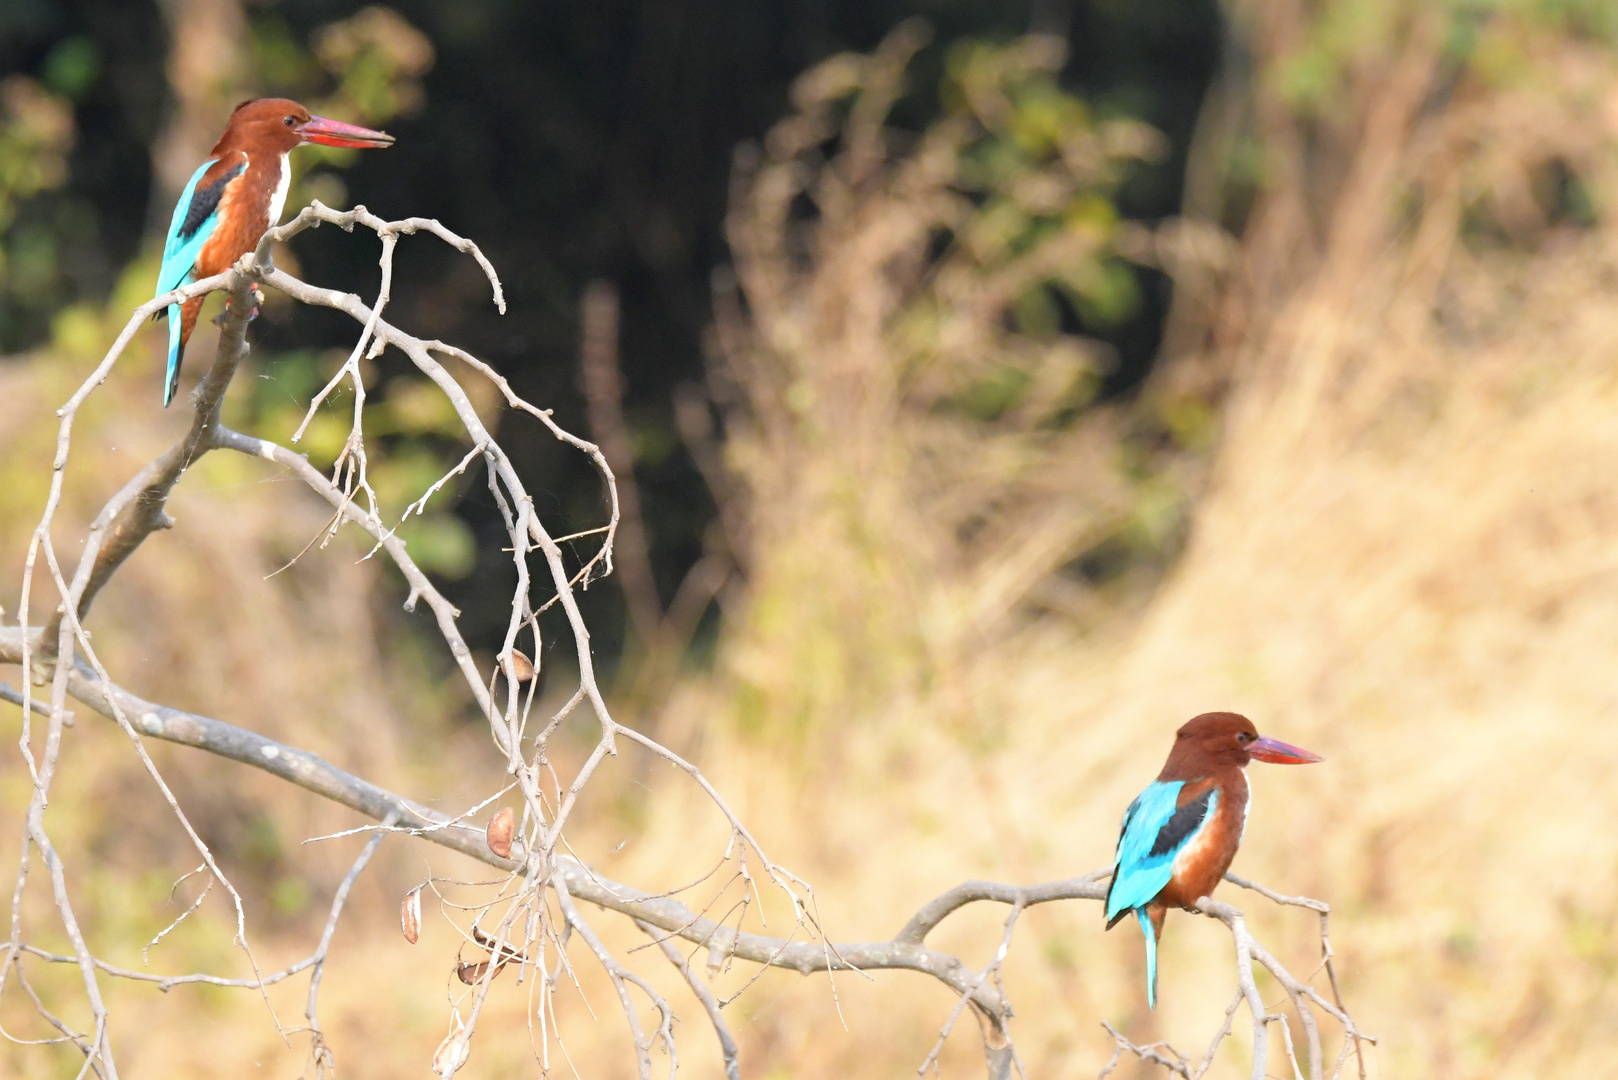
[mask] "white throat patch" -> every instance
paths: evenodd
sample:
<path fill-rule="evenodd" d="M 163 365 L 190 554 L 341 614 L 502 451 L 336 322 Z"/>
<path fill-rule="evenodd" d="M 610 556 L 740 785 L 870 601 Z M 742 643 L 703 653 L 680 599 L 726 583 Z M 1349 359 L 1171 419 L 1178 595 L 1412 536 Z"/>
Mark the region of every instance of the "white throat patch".
<path fill-rule="evenodd" d="M 268 227 L 273 228 L 279 224 L 290 187 L 290 177 L 289 154 L 283 153 L 279 160 L 279 177 L 269 203 Z"/>

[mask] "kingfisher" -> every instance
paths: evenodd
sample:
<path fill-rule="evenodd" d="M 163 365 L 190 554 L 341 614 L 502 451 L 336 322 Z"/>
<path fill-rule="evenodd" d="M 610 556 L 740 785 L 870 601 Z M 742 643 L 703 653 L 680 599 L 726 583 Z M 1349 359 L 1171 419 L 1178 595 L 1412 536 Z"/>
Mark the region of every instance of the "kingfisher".
<path fill-rule="evenodd" d="M 1324 760 L 1309 751 L 1260 735 L 1248 717 L 1228 712 L 1209 712 L 1194 717 L 1177 730 L 1176 741 L 1160 774 L 1128 807 L 1123 820 L 1104 912 L 1109 930 L 1133 910 L 1142 929 L 1146 947 L 1148 1003 L 1155 1010 L 1157 951 L 1166 912 L 1171 906 L 1190 910 L 1225 877 L 1244 834 L 1250 803 L 1245 767 L 1252 760 L 1283 764 L 1306 764 Z"/>
<path fill-rule="evenodd" d="M 291 100 L 267 97 L 238 104 L 209 158 L 194 172 L 177 202 L 166 240 L 155 295 L 161 296 L 189 282 L 223 272 L 256 246 L 267 229 L 279 222 L 290 185 L 289 152 L 304 143 L 351 148 L 382 148 L 395 141 L 386 133 L 312 115 L 305 107 Z M 184 349 L 196 324 L 203 296 L 167 306 L 169 342 L 162 404 L 167 408 L 175 393 Z"/>

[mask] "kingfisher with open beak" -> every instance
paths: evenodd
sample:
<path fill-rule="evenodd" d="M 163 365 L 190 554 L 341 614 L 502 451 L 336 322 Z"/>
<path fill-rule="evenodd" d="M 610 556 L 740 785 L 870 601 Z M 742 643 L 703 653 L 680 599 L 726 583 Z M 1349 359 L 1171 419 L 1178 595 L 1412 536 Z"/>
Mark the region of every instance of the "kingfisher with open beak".
<path fill-rule="evenodd" d="M 1167 909 L 1171 907 L 1191 909 L 1217 886 L 1230 867 L 1244 833 L 1250 804 L 1246 767 L 1250 760 L 1287 764 L 1319 763 L 1321 756 L 1259 734 L 1250 719 L 1232 712 L 1211 712 L 1193 718 L 1178 730 L 1173 748 L 1161 773 L 1130 805 L 1124 817 L 1106 901 L 1107 930 L 1133 910 L 1146 938 L 1148 1005 L 1155 1009 L 1157 950 Z"/>
<path fill-rule="evenodd" d="M 178 200 L 168 232 L 155 295 L 161 296 L 187 283 L 226 271 L 244 254 L 254 249 L 267 229 L 279 222 L 290 185 L 289 152 L 304 143 L 350 148 L 381 148 L 395 142 L 389 134 L 313 115 L 301 105 L 288 99 L 266 98 L 239 104 L 209 157 L 191 177 Z M 203 296 L 167 306 L 169 344 L 162 404 L 167 407 L 175 393 L 184 349 L 196 324 Z"/>

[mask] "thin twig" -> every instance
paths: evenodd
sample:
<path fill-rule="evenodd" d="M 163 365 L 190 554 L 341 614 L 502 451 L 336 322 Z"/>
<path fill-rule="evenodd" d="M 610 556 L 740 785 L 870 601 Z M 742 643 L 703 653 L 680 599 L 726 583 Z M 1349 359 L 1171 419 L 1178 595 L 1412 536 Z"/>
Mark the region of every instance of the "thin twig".
<path fill-rule="evenodd" d="M 635 920 L 637 926 L 649 936 L 668 960 L 681 974 L 709 1017 L 721 1049 L 727 1080 L 740 1080 L 738 1047 L 724 1019 L 719 1005 L 712 992 L 693 971 L 686 957 L 656 928 L 640 920 Z"/>

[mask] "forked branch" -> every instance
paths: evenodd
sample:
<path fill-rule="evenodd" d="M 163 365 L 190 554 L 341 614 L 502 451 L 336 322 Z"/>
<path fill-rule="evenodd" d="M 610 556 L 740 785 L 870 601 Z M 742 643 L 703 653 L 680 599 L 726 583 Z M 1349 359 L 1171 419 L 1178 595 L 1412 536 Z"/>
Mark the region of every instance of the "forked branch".
<path fill-rule="evenodd" d="M 17 628 L 5 630 L 23 668 L 20 753 L 35 788 L 26 817 L 28 842 L 43 858 L 95 1025 L 93 1033 L 70 1032 L 41 1010 L 86 1056 L 86 1068 L 108 1077 L 117 1075 L 97 975 L 122 975 L 90 952 L 80 933 L 60 860 L 45 828 L 45 811 L 60 752 L 69 688 L 96 696 L 122 729 L 203 860 L 210 882 L 221 883 L 236 905 L 238 943 L 246 950 L 245 913 L 239 896 L 196 833 L 141 744 L 142 737 L 195 733 L 197 719 L 186 720 L 117 692 L 81 623 L 96 595 L 149 536 L 171 524 L 165 510 L 169 494 L 189 466 L 205 453 L 225 448 L 274 462 L 304 483 L 334 509 L 326 538 L 344 523 L 358 524 L 399 568 L 410 588 L 407 609 L 425 599 L 514 782 L 523 809 L 508 877 L 479 915 L 506 904 L 493 948 L 508 948 L 506 934 L 523 928 L 560 949 L 564 935 L 585 927 L 555 923 L 545 902 L 559 865 L 558 846 L 583 789 L 624 735 L 688 772 L 723 812 L 746 858 L 786 895 L 802 922 L 808 887 L 774 862 L 694 765 L 612 719 L 595 677 L 590 639 L 574 593 L 610 569 L 619 512 L 615 478 L 602 453 L 517 396 L 494 369 L 464 351 L 408 335 L 384 320 L 398 241 L 412 233 L 426 232 L 473 256 L 488 277 L 497 308 L 505 310 L 499 279 L 476 245 L 426 218 L 386 222 L 361 208 L 337 213 L 316 203 L 274 230 L 230 271 L 153 299 L 136 310 L 108 353 L 62 408 L 49 495 L 25 562 Z M 489 490 L 506 524 L 517 578 L 506 635 L 494 671 L 481 672 L 457 624 L 459 614 L 414 562 L 383 514 L 367 480 L 361 360 L 390 347 L 400 349 L 448 398 L 474 449 L 405 511 L 400 523 L 437 489 L 478 462 L 487 470 Z M 127 482 L 93 520 L 71 574 L 58 558 L 52 536 L 71 457 L 73 429 L 80 407 L 108 375 L 143 322 L 168 305 L 221 289 L 230 290 L 215 361 L 192 396 L 193 421 L 186 435 Z M 329 477 L 285 446 L 228 430 L 218 423 L 222 398 L 247 351 L 246 330 L 261 285 L 350 314 L 361 327 L 360 339 L 336 378 L 353 381 L 356 399 L 349 435 Z M 467 364 L 470 378 L 491 380 L 509 404 L 541 422 L 557 439 L 587 455 L 600 473 L 609 514 L 604 526 L 577 535 L 600 535 L 599 547 L 574 571 L 565 565 L 561 546 L 544 524 L 511 461 L 439 356 Z M 376 302 L 306 284 L 274 268 L 270 246 L 320 224 L 372 229 L 383 242 Z M 537 734 L 527 729 L 534 684 L 518 674 L 519 637 L 536 662 L 543 659 L 537 615 L 554 604 L 560 607 L 573 640 L 579 688 Z M 548 740 L 568 716 L 587 703 L 600 732 L 597 746 L 565 787 L 547 753 Z M 28 885 L 31 850 L 24 848 L 13 894 L 11 932 L 0 983 L 13 971 L 26 989 L 20 957 L 39 954 L 25 942 L 21 902 Z M 214 749 L 260 764 L 282 752 L 285 766 L 306 763 L 307 754 L 262 743 L 233 728 Z M 36 566 L 42 563 L 61 599 L 45 628 L 27 631 Z M 469 1021 L 457 1030 L 458 1050 L 434 1063 L 446 1080 L 464 1063 L 489 983 L 478 981 Z M 394 813 L 403 827 L 471 840 L 462 833 L 383 796 L 368 810 Z M 539 553 L 545 594 L 533 596 L 529 555 Z M 309 1007 L 317 1072 L 330 1065 Z M 43 745 L 38 745 L 30 720 L 37 710 L 48 718 Z M 278 976 L 263 977 L 254 965 L 253 979 L 229 981 L 262 989 Z M 48 703 L 33 701 L 34 687 L 49 681 Z"/>
<path fill-rule="evenodd" d="M 0 984 L 13 974 L 50 1024 L 85 1055 L 85 1070 L 116 1078 L 100 977 L 131 978 L 168 987 L 193 982 L 258 990 L 312 968 L 306 1017 L 317 1075 L 333 1067 L 315 1011 L 321 971 L 347 892 L 386 833 L 407 832 L 506 872 L 477 905 L 466 938 L 489 957 L 459 969 L 470 1009 L 464 1021 L 458 999 L 452 1028 L 433 1064 L 444 1080 L 463 1066 L 494 977 L 507 963 L 536 968 L 543 1062 L 553 1011 L 549 995 L 568 966 L 567 944 L 575 935 L 587 945 L 616 988 L 633 1039 L 639 1075 L 650 1079 L 654 1046 L 667 1051 L 671 1077 L 677 1061 L 672 1007 L 608 949 L 574 902 L 628 916 L 678 969 L 714 1026 L 731 1080 L 739 1076 L 738 1053 L 713 992 L 671 941 L 676 937 L 706 950 L 710 974 L 734 959 L 803 973 L 905 969 L 932 976 L 958 997 L 921 1072 L 933 1066 L 958 1017 L 970 1010 L 980 1025 L 992 1080 L 1019 1070 L 1002 972 L 1022 912 L 1039 903 L 1104 897 L 1106 872 L 1025 887 L 973 880 L 928 902 L 889 939 L 834 944 L 814 921 L 811 888 L 773 860 L 696 765 L 611 716 L 595 678 L 590 641 L 574 592 L 612 569 L 612 545 L 621 515 L 613 470 L 598 447 L 563 430 L 546 411 L 523 401 L 490 365 L 455 347 L 412 337 L 383 318 L 399 237 L 428 232 L 478 259 L 503 310 L 499 278 L 475 245 L 427 219 L 386 222 L 360 208 L 338 213 L 316 203 L 276 230 L 231 271 L 141 305 L 102 362 L 62 409 L 50 493 L 29 549 L 17 626 L 0 627 L 0 661 L 23 667 L 22 691 L 1 695 L 25 705 L 19 749 L 33 784 Z M 329 532 L 353 523 L 397 566 L 410 589 L 406 607 L 425 601 L 487 727 L 522 808 L 493 850 L 492 834 L 339 769 L 316 755 L 225 722 L 144 700 L 114 682 L 81 623 L 95 597 L 147 537 L 170 524 L 164 509 L 170 491 L 198 456 L 224 449 L 272 462 L 308 487 L 333 510 Z M 92 954 L 75 918 L 63 865 L 44 825 L 71 698 L 117 723 L 202 858 L 204 868 L 235 900 L 238 938 L 246 951 L 242 903 L 142 747 L 147 737 L 183 744 L 260 769 L 381 823 L 342 882 L 315 953 L 281 972 L 234 980 L 205 974 L 158 976 L 119 969 Z M 382 514 L 366 478 L 363 408 L 356 404 L 349 436 L 330 476 L 288 447 L 220 425 L 220 403 L 247 350 L 245 334 L 256 284 L 350 315 L 361 328 L 358 343 L 329 389 L 346 377 L 364 400 L 359 359 L 395 347 L 440 389 L 456 411 L 472 450 L 403 514 L 423 505 L 432 492 L 480 463 L 506 528 L 516 579 L 505 636 L 493 670 L 481 671 L 458 627 L 459 614 L 416 563 Z M 51 531 L 62 497 L 77 410 L 108 373 L 143 320 L 169 303 L 222 288 L 232 292 L 216 359 L 192 397 L 193 420 L 188 434 L 124 485 L 91 524 L 71 579 L 58 559 Z M 563 848 L 565 829 L 584 789 L 621 742 L 633 744 L 683 770 L 726 819 L 735 858 L 744 899 L 716 920 L 670 893 L 654 894 L 600 876 Z M 601 474 L 607 522 L 569 536 L 601 536 L 594 553 L 570 570 L 509 458 L 444 360 L 464 364 L 470 377 L 489 379 L 509 404 L 588 457 Z M 1324 905 L 1234 880 L 1282 904 L 1307 907 L 1321 915 L 1323 962 L 1334 1000 L 1293 976 L 1248 932 L 1240 910 L 1206 899 L 1199 910 L 1231 929 L 1239 995 L 1195 1074 L 1181 1056 L 1176 1071 L 1194 1078 L 1207 1069 L 1243 1001 L 1254 1016 L 1254 1077 L 1263 1077 L 1269 1024 L 1280 1022 L 1290 1052 L 1288 1021 L 1266 1011 L 1253 982 L 1254 961 L 1285 987 L 1306 1035 L 1310 1080 L 1326 1077 L 1316 1009 L 1335 1020 L 1345 1032 L 1331 1078 L 1364 1039 L 1337 994 Z M 383 240 L 377 301 L 301 282 L 273 267 L 270 245 L 321 224 L 372 229 Z M 535 684 L 516 661 L 543 660 L 538 615 L 552 605 L 560 607 L 573 643 L 579 683 L 558 712 L 530 727 Z M 926 944 L 930 933 L 962 906 L 985 901 L 1010 907 L 998 946 L 980 970 Z M 78 966 L 94 1030 L 78 1032 L 40 1004 L 24 974 L 23 957 Z M 50 953 L 25 941 L 21 905 L 34 849 L 45 863 L 71 955 Z M 548 753 L 550 737 L 585 703 L 599 733 L 594 747 L 570 778 L 560 776 Z M 759 900 L 751 867 L 781 891 L 796 918 L 786 937 L 752 933 L 744 922 Z M 34 571 L 41 557 L 62 601 L 42 628 L 27 619 Z M 1167 1064 L 1169 1053 L 1136 1046 L 1114 1032 L 1117 1048 Z M 48 718 L 40 746 L 30 726 L 36 710 Z M 33 686 L 49 680 L 49 703 L 33 701 Z M 642 1000 L 657 1012 L 655 1029 L 642 1022 Z M 533 554 L 539 555 L 541 586 L 529 577 Z"/>
<path fill-rule="evenodd" d="M 671 895 L 651 894 L 606 877 L 576 859 L 558 855 L 555 869 L 570 897 L 630 917 L 662 946 L 675 936 L 709 951 L 711 968 L 728 957 L 804 973 L 908 969 L 931 976 L 961 996 L 982 1022 L 992 1078 L 1011 1075 L 1010 1007 L 992 971 L 972 969 L 955 955 L 928 947 L 925 940 L 948 916 L 976 902 L 999 903 L 1017 910 L 1062 900 L 1104 900 L 1109 871 L 1101 870 L 1076 878 L 1024 886 L 985 881 L 967 881 L 924 903 L 890 939 L 865 942 L 814 942 L 740 932 L 695 912 Z M 384 823 L 497 868 L 511 870 L 522 864 L 523 851 L 506 860 L 490 852 L 482 829 L 405 798 L 343 770 L 313 754 L 219 720 L 148 702 L 120 687 L 106 684 L 83 665 L 68 678 L 68 693 L 97 713 L 111 717 L 115 705 L 136 718 L 144 734 L 247 764 Z M 1202 1061 L 1195 1067 L 1165 1044 L 1135 1045 L 1109 1027 L 1120 1049 L 1194 1080 L 1206 1073 L 1240 1003 L 1257 1000 L 1252 965 L 1254 959 L 1282 984 L 1299 1008 L 1312 1044 L 1307 1075 L 1313 1080 L 1339 1077 L 1349 1048 L 1375 1039 L 1361 1032 L 1349 1014 L 1293 975 L 1250 935 L 1240 909 L 1206 898 L 1201 910 L 1230 928 L 1237 951 L 1238 995 Z M 688 981 L 714 1024 L 728 1063 L 734 1060 L 735 1044 L 705 986 L 675 951 L 664 950 Z M 1322 1069 L 1311 1005 L 1328 1014 L 1344 1028 L 1343 1049 L 1329 1073 Z M 1260 1002 L 1255 1018 L 1255 1078 L 1262 1078 L 1268 1025 L 1286 1022 L 1282 1014 L 1268 1013 Z M 1231 874 L 1228 880 L 1283 905 L 1301 906 L 1325 915 L 1330 909 L 1320 900 L 1284 896 Z M 0 627 L 0 663 L 17 662 L 21 654 L 21 632 Z M 1323 929 L 1323 971 L 1333 957 Z M 994 961 L 1004 960 L 1009 934 Z"/>

